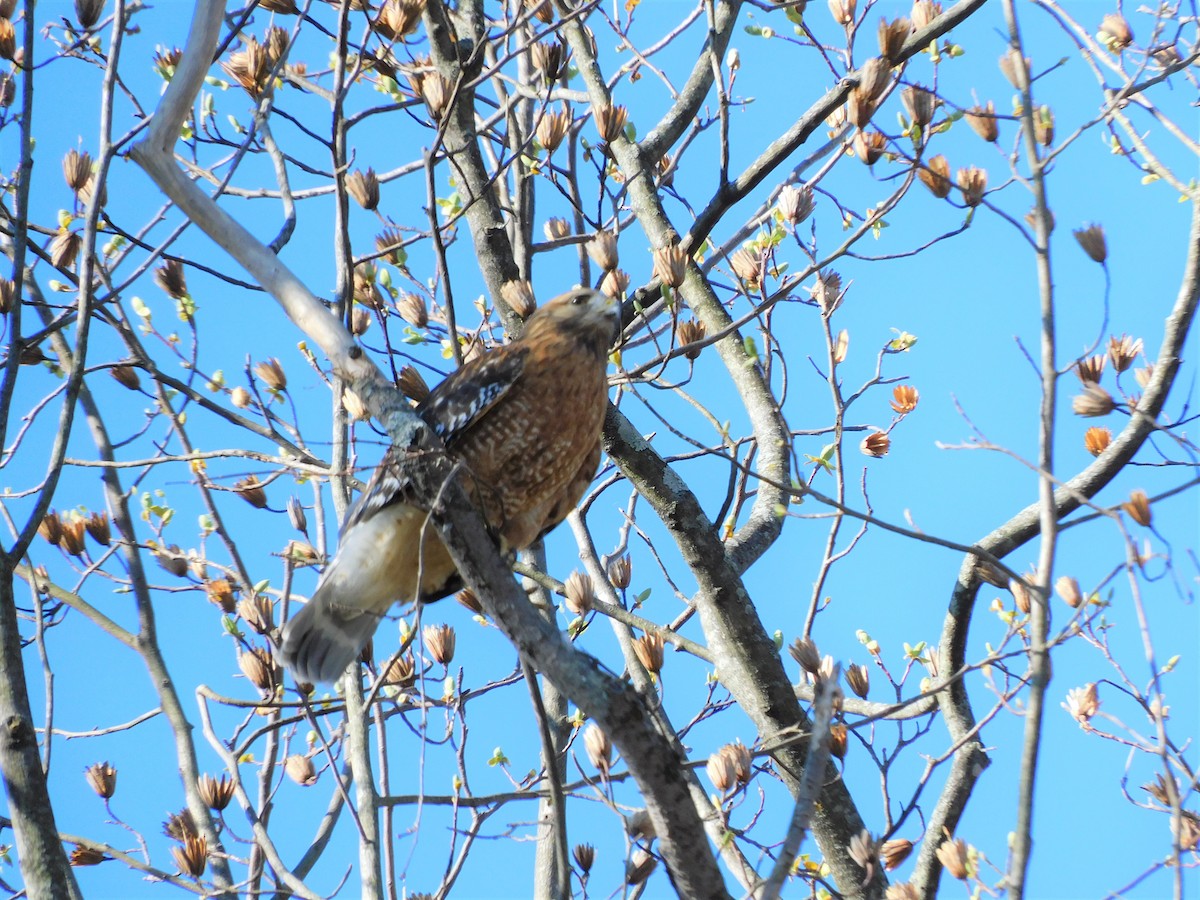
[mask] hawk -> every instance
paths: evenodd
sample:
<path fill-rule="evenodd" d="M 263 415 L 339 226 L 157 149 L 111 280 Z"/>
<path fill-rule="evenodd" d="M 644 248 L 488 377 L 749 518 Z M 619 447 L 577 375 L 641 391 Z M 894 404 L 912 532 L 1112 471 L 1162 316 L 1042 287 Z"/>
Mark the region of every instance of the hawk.
<path fill-rule="evenodd" d="M 434 390 L 415 410 L 442 439 L 449 454 L 461 464 L 463 484 L 504 552 L 526 548 L 568 516 L 594 476 L 601 457 L 600 439 L 607 398 L 607 357 L 618 319 L 618 306 L 608 295 L 578 287 L 551 300 L 530 317 L 520 338 L 463 364 Z M 279 656 L 299 682 L 315 683 L 335 680 L 360 653 L 393 602 L 434 601 L 461 588 L 461 578 L 435 530 L 427 525 L 427 511 L 413 504 L 407 494 L 402 457 L 390 449 L 343 522 L 339 550 L 324 572 L 310 601 L 284 626 Z"/>

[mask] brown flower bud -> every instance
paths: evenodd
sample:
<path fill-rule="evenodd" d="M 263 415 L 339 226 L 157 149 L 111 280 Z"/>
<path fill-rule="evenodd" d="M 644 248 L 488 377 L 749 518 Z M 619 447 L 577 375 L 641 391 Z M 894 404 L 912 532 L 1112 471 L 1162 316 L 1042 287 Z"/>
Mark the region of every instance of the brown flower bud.
<path fill-rule="evenodd" d="M 655 249 L 653 253 L 653 275 L 670 287 L 677 287 L 681 285 L 686 274 L 687 254 L 679 244 L 673 244 Z"/>
<path fill-rule="evenodd" d="M 912 24 L 909 19 L 901 17 L 889 22 L 884 18 L 880 19 L 877 35 L 881 56 L 894 61 L 898 56 L 912 30 Z"/>
<path fill-rule="evenodd" d="M 106 800 L 111 798 L 115 793 L 117 778 L 117 769 L 106 761 L 88 766 L 85 770 L 85 777 L 89 785 L 97 795 Z"/>
<path fill-rule="evenodd" d="M 426 4 L 426 0 L 385 0 L 374 23 L 375 31 L 387 41 L 402 41 L 410 34 L 416 31 Z"/>
<path fill-rule="evenodd" d="M 608 231 L 596 231 L 586 246 L 587 252 L 593 262 L 606 272 L 616 269 L 618 265 L 618 251 L 616 235 Z"/>
<path fill-rule="evenodd" d="M 869 166 L 873 165 L 883 156 L 887 143 L 885 135 L 877 131 L 860 131 L 856 133 L 853 143 L 854 151 L 861 161 Z"/>
<path fill-rule="evenodd" d="M 89 154 L 80 152 L 72 148 L 65 156 L 62 163 L 64 177 L 69 187 L 77 193 L 86 185 L 92 174 L 92 160 Z"/>
<path fill-rule="evenodd" d="M 954 878 L 961 880 L 966 880 L 968 873 L 968 851 L 965 842 L 960 839 L 951 840 L 947 839 L 936 849 L 936 855 L 946 872 Z"/>
<path fill-rule="evenodd" d="M 813 189 L 808 185 L 802 183 L 798 185 L 788 185 L 782 188 L 778 196 L 777 203 L 780 212 L 784 219 L 794 226 L 798 225 L 810 216 L 814 207 Z"/>
<path fill-rule="evenodd" d="M 703 348 L 696 343 L 702 341 L 707 333 L 703 322 L 692 320 L 683 320 L 678 323 L 676 330 L 677 340 L 680 346 L 684 348 L 684 356 L 692 361 L 698 358 Z"/>
<path fill-rule="evenodd" d="M 1138 524 L 1144 527 L 1150 526 L 1152 521 L 1152 513 L 1148 496 L 1143 490 L 1137 489 L 1131 492 L 1129 500 L 1121 504 L 1121 508 Z"/>
<path fill-rule="evenodd" d="M 402 319 L 418 330 L 424 329 L 428 324 L 428 310 L 424 299 L 417 294 L 405 292 L 400 295 L 395 302 L 396 308 Z"/>
<path fill-rule="evenodd" d="M 628 111 L 625 106 L 608 104 L 592 108 L 597 131 L 604 142 L 611 143 L 624 133 L 628 117 Z"/>
<path fill-rule="evenodd" d="M 719 793 L 724 794 L 736 784 L 736 771 L 734 762 L 730 756 L 718 751 L 710 755 L 706 764 L 706 772 L 710 781 Z"/>
<path fill-rule="evenodd" d="M 287 378 L 280 361 L 276 358 L 271 358 L 256 365 L 255 370 L 258 376 L 267 386 L 271 391 L 287 391 Z"/>
<path fill-rule="evenodd" d="M 1098 32 L 1097 37 L 1111 52 L 1119 53 L 1131 45 L 1133 41 L 1133 35 L 1128 21 L 1119 13 L 1108 13 L 1103 16 Z"/>
<path fill-rule="evenodd" d="M 1103 388 L 1095 384 L 1086 384 L 1083 392 L 1072 399 L 1072 408 L 1076 415 L 1086 417 L 1100 417 L 1111 413 L 1115 406 L 1112 396 Z"/>
<path fill-rule="evenodd" d="M 935 95 L 921 85 L 914 85 L 905 88 L 901 93 L 902 104 L 909 119 L 923 130 L 929 125 L 932 120 L 937 104 L 937 99 Z"/>
<path fill-rule="evenodd" d="M 890 438 L 886 433 L 877 431 L 870 434 L 861 441 L 860 446 L 860 451 L 866 455 L 876 458 L 881 458 L 889 452 L 890 448 Z"/>
<path fill-rule="evenodd" d="M 890 871 L 899 867 L 910 854 L 913 848 L 912 841 L 905 839 L 893 839 L 882 843 L 880 850 L 880 856 L 886 869 Z"/>
<path fill-rule="evenodd" d="M 905 415 L 911 412 L 917 407 L 919 400 L 919 391 L 914 387 L 907 384 L 896 385 L 893 391 L 893 398 L 891 406 L 895 412 L 901 415 Z"/>
<path fill-rule="evenodd" d="M 848 747 L 848 730 L 845 724 L 832 724 L 829 729 L 829 738 L 830 752 L 832 756 L 840 760 L 844 760 Z"/>
<path fill-rule="evenodd" d="M 843 27 L 847 27 L 853 24 L 857 5 L 856 0 L 828 0 L 828 5 L 835 22 Z"/>
<path fill-rule="evenodd" d="M 260 647 L 256 647 L 247 651 L 239 653 L 237 657 L 239 668 L 244 676 L 256 687 L 265 692 L 272 691 L 278 682 L 278 669 L 269 651 Z"/>
<path fill-rule="evenodd" d="M 234 783 L 228 775 L 222 774 L 219 779 L 207 774 L 199 776 L 197 785 L 200 796 L 205 805 L 214 810 L 221 811 L 228 807 L 234 795 Z"/>
<path fill-rule="evenodd" d="M 1112 441 L 1112 433 L 1110 429 L 1102 426 L 1098 427 L 1093 426 L 1085 432 L 1084 438 L 1085 448 L 1092 456 L 1098 456 L 1105 451 Z"/>
<path fill-rule="evenodd" d="M 245 478 L 234 483 L 234 490 L 244 500 L 252 506 L 258 509 L 266 508 L 268 503 L 265 491 L 258 479 L 255 475 L 250 475 Z"/>
<path fill-rule="evenodd" d="M 590 577 L 584 573 L 574 570 L 567 578 L 564 584 L 564 590 L 565 604 L 570 611 L 577 616 L 585 616 L 591 611 L 596 599 L 594 587 Z"/>
<path fill-rule="evenodd" d="M 606 273 L 601 283 L 600 290 L 609 296 L 615 298 L 619 298 L 623 296 L 628 288 L 630 281 L 630 277 L 624 270 L 618 269 L 614 269 Z"/>
<path fill-rule="evenodd" d="M 607 569 L 607 574 L 610 582 L 617 590 L 624 590 L 628 588 L 631 582 L 631 560 L 628 553 L 609 562 Z"/>
<path fill-rule="evenodd" d="M 430 388 L 416 368 L 410 365 L 406 365 L 400 369 L 397 385 L 401 392 L 411 400 L 420 403 L 430 395 Z"/>
<path fill-rule="evenodd" d="M 910 14 L 914 31 L 919 31 L 926 27 L 942 13 L 942 4 L 933 0 L 916 0 L 912 7 Z"/>
<path fill-rule="evenodd" d="M 643 667 L 656 676 L 660 673 L 664 663 L 664 639 L 660 633 L 655 632 L 644 634 L 633 642 L 633 649 Z"/>
<path fill-rule="evenodd" d="M 64 229 L 60 229 L 56 234 L 50 245 L 49 250 L 52 265 L 56 268 L 67 270 L 73 268 L 81 245 L 81 236 L 76 232 Z"/>
<path fill-rule="evenodd" d="M 989 142 L 994 142 L 998 140 L 999 134 L 998 120 L 995 115 L 994 103 L 990 99 L 984 107 L 976 105 L 965 111 L 965 118 L 967 123 L 977 135 Z"/>
<path fill-rule="evenodd" d="M 57 546 L 61 543 L 63 535 L 63 524 L 61 518 L 52 508 L 46 513 L 38 527 L 38 534 L 40 535 L 52 545 Z"/>
<path fill-rule="evenodd" d="M 597 724 L 590 724 L 584 733 L 584 744 L 589 760 L 598 771 L 603 779 L 607 779 L 611 767 L 612 755 L 612 748 L 611 741 L 602 729 Z"/>
<path fill-rule="evenodd" d="M 1114 369 L 1119 373 L 1127 370 L 1143 350 L 1143 343 L 1141 339 L 1132 339 L 1125 333 L 1119 338 L 1110 335 L 1108 346 L 1108 356 L 1112 361 Z"/>
<path fill-rule="evenodd" d="M 571 234 L 571 227 L 565 218 L 553 217 L 548 220 L 544 225 L 543 231 L 548 241 L 555 241 L 563 239 Z"/>
<path fill-rule="evenodd" d="M 1108 361 L 1108 357 L 1103 354 L 1096 354 L 1091 357 L 1078 359 L 1073 367 L 1081 383 L 1085 386 L 1099 384 Z"/>
<path fill-rule="evenodd" d="M 789 648 L 789 653 L 800 665 L 805 672 L 814 675 L 820 670 L 821 657 L 815 644 L 810 637 L 796 639 Z"/>
<path fill-rule="evenodd" d="M 453 626 L 444 624 L 427 626 L 423 630 L 424 641 L 430 654 L 436 661 L 444 666 L 448 666 L 452 661 L 454 657 L 456 642 L 456 634 Z"/>
<path fill-rule="evenodd" d="M 632 853 L 626 867 L 626 884 L 633 886 L 643 883 L 649 876 L 657 865 L 657 859 L 643 848 L 637 847 Z"/>
<path fill-rule="evenodd" d="M 532 287 L 529 281 L 524 279 L 519 279 L 505 282 L 501 288 L 501 296 L 505 303 L 522 319 L 527 319 L 535 311 L 537 306 Z"/>
<path fill-rule="evenodd" d="M 925 167 L 918 170 L 918 177 L 934 196 L 940 199 L 946 198 L 949 194 L 951 187 L 951 182 L 949 176 L 949 163 L 943 155 L 937 155 L 928 160 Z"/>
<path fill-rule="evenodd" d="M 844 677 L 847 684 L 853 692 L 859 697 L 865 699 L 869 691 L 869 671 L 865 665 L 858 665 L 850 664 L 846 669 Z"/>
<path fill-rule="evenodd" d="M 986 191 L 987 181 L 987 174 L 985 170 L 973 166 L 968 168 L 958 170 L 957 177 L 957 182 L 962 194 L 964 203 L 970 207 L 976 207 L 981 203 Z"/>
<path fill-rule="evenodd" d="M 1083 597 L 1077 580 L 1070 576 L 1061 576 L 1055 583 L 1055 592 L 1072 608 L 1078 608 L 1083 602 Z"/>
<path fill-rule="evenodd" d="M 317 782 L 318 777 L 311 759 L 307 756 L 299 754 L 292 754 L 285 759 L 284 766 L 286 774 L 296 783 L 302 786 L 311 786 Z"/>
<path fill-rule="evenodd" d="M 354 170 L 345 177 L 345 188 L 352 198 L 363 208 L 367 210 L 375 210 L 379 204 L 380 196 L 379 183 L 373 168 L 368 167 L 366 171 Z"/>
<path fill-rule="evenodd" d="M 208 852 L 206 839 L 202 836 L 196 835 L 187 835 L 182 845 L 178 847 L 172 847 L 171 852 L 180 871 L 198 879 L 206 870 Z"/>
<path fill-rule="evenodd" d="M 584 875 L 588 873 L 593 865 L 595 860 L 596 851 L 593 845 L 586 843 L 575 845 L 572 855 L 576 863 Z"/>
<path fill-rule="evenodd" d="M 536 129 L 537 139 L 546 150 L 549 155 L 557 149 L 568 134 L 574 119 L 569 109 L 555 113 L 547 113 L 539 120 Z"/>

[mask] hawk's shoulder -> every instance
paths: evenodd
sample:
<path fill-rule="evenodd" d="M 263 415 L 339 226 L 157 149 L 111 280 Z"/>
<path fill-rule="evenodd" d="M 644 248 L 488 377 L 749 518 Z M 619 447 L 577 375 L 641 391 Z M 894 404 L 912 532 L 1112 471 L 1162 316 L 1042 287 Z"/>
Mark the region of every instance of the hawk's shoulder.
<path fill-rule="evenodd" d="M 447 445 L 451 445 L 494 407 L 517 383 L 525 366 L 528 347 L 520 343 L 505 345 L 472 360 L 448 376 L 418 407 L 417 411 Z"/>

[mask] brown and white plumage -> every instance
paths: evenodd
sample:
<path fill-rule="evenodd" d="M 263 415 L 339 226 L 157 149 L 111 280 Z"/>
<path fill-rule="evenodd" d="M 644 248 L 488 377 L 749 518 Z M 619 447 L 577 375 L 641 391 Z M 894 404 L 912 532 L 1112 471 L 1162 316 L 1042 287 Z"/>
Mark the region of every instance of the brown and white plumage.
<path fill-rule="evenodd" d="M 607 357 L 619 312 L 611 297 L 580 287 L 550 301 L 530 317 L 520 338 L 467 363 L 442 382 L 417 409 L 463 467 L 465 486 L 505 552 L 527 547 L 569 515 L 593 477 L 600 461 L 600 435 L 607 401 Z M 454 565 L 423 510 L 409 502 L 400 458 L 389 450 L 343 524 L 339 551 L 322 575 L 312 599 L 284 627 L 279 656 L 300 682 L 332 682 L 356 658 L 393 602 L 430 601 L 443 597 L 462 586 Z"/>

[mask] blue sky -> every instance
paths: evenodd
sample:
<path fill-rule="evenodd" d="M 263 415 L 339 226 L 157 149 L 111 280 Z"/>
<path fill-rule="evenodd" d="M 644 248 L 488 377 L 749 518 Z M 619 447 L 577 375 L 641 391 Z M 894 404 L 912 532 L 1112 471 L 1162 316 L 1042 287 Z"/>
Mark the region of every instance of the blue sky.
<path fill-rule="evenodd" d="M 1039 318 L 1033 255 L 1014 227 L 990 210 L 979 209 L 965 233 L 905 259 L 842 259 L 834 266 L 851 286 L 833 325 L 851 332 L 842 381 L 851 391 L 873 375 L 877 351 L 900 330 L 918 337 L 911 351 L 886 358 L 884 377 L 905 377 L 921 391 L 921 405 L 896 428 L 888 457 L 870 461 L 847 439 L 849 505 L 861 509 L 864 478 L 875 516 L 963 543 L 975 541 L 1036 498 L 1036 476 L 1011 456 L 962 446 L 978 431 L 1023 459 L 1036 459 L 1038 378 L 1021 351 L 1037 348 Z M 1052 242 L 1061 368 L 1097 337 L 1105 287 L 1103 271 L 1080 251 L 1069 231 L 1091 221 L 1105 226 L 1109 250 L 1111 333 L 1142 337 L 1153 355 L 1182 270 L 1190 210 L 1165 183 L 1145 184 L 1129 162 L 1108 152 L 1098 129 L 1083 136 L 1057 162 L 1048 187 L 1057 226 Z M 1074 640 L 1055 655 L 1037 800 L 1031 897 L 1096 897 L 1126 885 L 1169 848 L 1166 817 L 1132 805 L 1156 761 L 1083 732 L 1058 704 L 1077 685 L 1115 677 L 1100 651 Z M 873 529 L 829 577 L 813 637 L 840 662 L 871 663 L 855 632 L 868 630 L 892 673 L 903 669 L 904 643 L 937 642 L 960 555 Z M 156 865 L 171 866 L 157 822 L 182 804 L 168 730 L 159 718 L 126 733 L 54 743 L 50 783 L 61 830 L 136 847 L 82 782 L 83 766 L 107 758 L 121 771 L 112 810 L 146 835 Z M 245 363 L 277 355 L 289 373 L 289 395 L 313 448 L 323 453 L 331 399 L 296 350 L 301 337 L 268 298 L 190 271 L 188 283 L 200 309 L 196 339 L 205 376 L 222 369 L 228 386 L 245 383 Z M 1154 561 L 1142 586 L 1157 660 L 1182 657 L 1165 681 L 1171 734 L 1181 741 L 1198 731 L 1195 583 L 1198 495 L 1192 490 L 1154 506 L 1156 533 L 1133 530 L 1179 567 L 1172 573 Z M 128 721 L 156 704 L 141 661 L 107 642 L 78 615 L 69 615 L 47 640 L 56 678 L 55 727 L 75 733 Z M 731 112 L 730 169 L 736 173 L 832 82 L 799 48 L 742 31 L 733 40 L 742 58 L 733 95 L 747 102 Z M 70 146 L 95 151 L 98 71 L 57 61 L 39 72 L 34 219 L 45 223 L 70 202 L 57 161 Z M 213 607 L 194 590 L 157 593 L 156 606 L 172 676 L 191 716 L 195 685 L 251 699 Z M 790 643 L 802 625 L 828 524 L 808 500 L 746 582 L 765 626 Z M 526 690 L 518 685 L 470 702 L 467 755 L 474 793 L 511 790 L 506 772 L 485 762 L 501 746 L 516 779 L 537 766 L 538 743 Z M 958 831 L 1001 870 L 1014 821 L 1022 718 L 1004 710 L 982 732 L 992 759 Z M 509 804 L 488 821 L 454 896 L 526 896 L 531 878 L 531 804 Z M 1037 72 L 1068 59 L 1037 84 L 1038 99 L 1053 106 L 1060 136 L 1093 117 L 1099 102 L 1093 79 L 1046 15 L 1025 3 L 1018 8 Z M 1006 113 L 1014 93 L 995 65 L 1006 40 L 999 5 L 992 5 L 952 36 L 967 52 L 939 67 L 942 94 L 963 106 L 992 99 Z M 828 389 L 806 358 L 824 359 L 817 312 L 806 304 L 784 303 L 774 325 L 787 340 L 788 422 L 797 431 L 827 427 L 832 420 Z M 294 535 L 282 510 L 290 495 L 312 504 L 312 486 L 283 478 L 267 488 L 272 512 L 253 510 L 229 494 L 222 505 L 253 576 L 281 585 L 280 551 Z M 477 688 L 513 673 L 516 655 L 499 633 L 450 601 L 425 610 L 424 621 L 456 625 L 463 688 Z M 961 225 L 965 212 L 915 186 L 879 236 L 855 247 L 860 256 L 904 254 Z M 448 812 L 398 810 L 396 853 L 410 890 L 433 890 L 447 864 Z M 418 740 L 419 713 L 388 723 L 393 792 L 449 793 L 453 755 Z M 281 256 L 320 296 L 334 286 L 331 199 L 301 203 L 296 235 Z M 187 5 L 166 2 L 138 16 L 142 31 L 126 40 L 126 78 L 145 104 L 156 98 L 153 47 L 183 43 Z M 1105 581 L 1124 556 L 1119 533 L 1105 522 L 1065 531 L 1055 574 L 1072 574 L 1087 588 Z M 302 854 L 333 789 L 328 772 L 314 788 L 280 785 L 274 831 L 287 861 Z M 356 164 L 382 171 L 410 160 L 429 137 L 392 113 L 352 132 Z M 571 837 L 600 847 L 592 885 L 616 885 L 625 848 L 618 824 L 593 798 L 573 802 Z M 986 166 L 991 186 L 1005 181 L 1017 126 L 1006 121 L 998 147 L 988 146 L 962 123 L 934 139 L 953 167 Z M 1128 583 L 1123 574 L 1108 582 L 1111 651 L 1138 685 L 1149 680 Z M 858 212 L 886 196 L 902 166 L 843 160 L 822 187 Z M 107 213 L 123 227 L 138 228 L 163 200 L 132 162 L 115 161 Z M 673 722 L 681 727 L 705 701 L 709 666 L 676 653 L 667 660 L 661 689 Z M 170 540 L 198 548 L 198 497 L 181 466 L 148 472 L 138 490 L 161 490 L 177 511 Z M 1155 494 L 1195 477 L 1194 467 L 1161 467 L 1149 448 L 1097 501 L 1116 505 L 1135 487 Z M 715 353 L 705 351 L 686 389 L 738 432 L 745 423 Z M 698 210 L 716 186 L 716 128 L 688 149 L 675 188 Z M 1077 382 L 1070 374 L 1059 382 L 1058 474 L 1071 475 L 1090 462 L 1081 437 L 1090 423 L 1069 413 Z M 645 544 L 633 540 L 634 592 L 651 590 L 642 614 L 665 623 L 682 611 Z M 141 431 L 151 399 L 135 399 L 101 373 L 91 379 L 117 440 Z M 853 739 L 843 773 L 872 831 L 881 831 L 880 772 Z M 906 750 L 890 774 L 895 802 L 911 797 L 928 755 L 946 752 L 945 728 L 935 719 L 925 740 Z M 696 760 L 736 737 L 751 745 L 757 736 L 736 708 L 697 725 L 686 738 Z M 54 417 L 41 415 L 3 478 L 16 491 L 37 483 Z M 152 888 L 115 861 L 77 874 L 87 897 L 149 896 Z M 450 256 L 460 317 L 472 325 L 481 284 L 463 225 Z M 617 484 L 595 501 L 588 521 L 600 552 L 612 550 L 629 492 Z M 420 173 L 383 185 L 381 210 L 420 225 L 425 186 Z M 987 606 L 1007 593 L 988 588 L 979 597 L 968 658 L 976 661 L 1005 638 L 1006 626 Z M 621 94 L 641 135 L 668 103 L 660 81 L 648 74 Z M 637 11 L 634 42 L 649 45 L 677 21 L 690 3 L 647 0 Z M 543 300 L 579 277 L 569 248 L 538 257 L 532 283 Z M 778 783 L 760 776 L 766 810 L 753 835 L 766 844 L 782 838 L 791 806 Z M 726 467 L 691 460 L 676 467 L 697 488 L 710 515 L 722 505 Z M 95 468 L 68 469 L 55 507 L 102 507 Z M 224 205 L 266 240 L 282 218 L 274 200 L 228 201 Z M 125 295 L 144 298 L 157 326 L 190 340 L 167 297 L 146 278 Z M 664 392 L 642 391 L 697 439 L 712 443 L 715 432 L 690 406 Z M 191 430 L 211 448 L 267 446 L 195 411 Z M 1155 98 L 1195 138 L 1194 88 L 1179 77 Z M 132 628 L 132 603 L 95 575 L 84 583 L 84 597 Z M 695 25 L 656 62 L 680 84 L 704 36 Z M 621 236 L 622 265 L 639 285 L 651 276 L 645 239 L 635 224 Z M 190 231 L 174 249 L 239 278 L 244 276 L 205 237 Z M 853 424 L 887 427 L 891 389 L 876 387 L 851 410 Z M 828 197 L 818 196 L 812 232 L 824 251 L 841 241 L 841 221 Z M 1143 713 L 1116 690 L 1101 684 L 1104 709 L 1143 735 L 1152 730 Z M 622 406 L 664 455 L 684 449 L 630 397 Z M 1166 415 L 1194 409 L 1194 336 Z M 619 670 L 621 662 L 605 621 L 596 620 L 579 644 Z M 579 561 L 565 527 L 548 541 L 551 573 L 563 578 Z M 720 244 L 767 198 L 770 180 L 727 216 L 713 238 Z M 217 121 L 228 136 L 227 114 L 247 121 L 246 95 L 216 88 Z M 26 374 L 16 408 L 25 409 L 58 381 L 45 369 Z M 368 252 L 379 223 L 356 206 L 350 220 L 355 253 Z M 1155 130 L 1156 148 L 1185 178 L 1196 174 L 1196 160 Z M 1014 183 L 988 199 L 1019 222 L 1032 202 Z M 80 578 L 40 540 L 33 550 L 65 588 Z M 286 106 L 327 127 L 323 103 L 291 93 Z M 209 470 L 222 484 L 264 467 L 234 459 Z M 329 861 L 311 879 L 317 891 L 332 892 L 347 864 Z M 216 712 L 218 733 L 260 724 L 241 709 Z M 812 3 L 807 20 L 824 40 L 838 38 L 824 4 Z M 90 361 L 106 362 L 123 355 L 110 334 L 98 329 Z M 669 539 L 643 503 L 637 525 L 669 555 Z M 1158 897 L 1170 890 L 1170 877 L 1161 872 L 1126 896 Z M 745 24 L 790 29 L 780 12 L 745 11 Z M 566 209 L 542 183 L 536 225 Z M 1076 2 L 1065 7 L 1093 29 L 1107 6 Z M 165 428 L 157 422 L 126 451 L 148 456 Z M 926 55 L 911 61 L 905 79 L 932 84 L 932 64 Z M 448 365 L 434 345 L 412 349 L 418 361 L 444 372 Z M 368 428 L 358 426 L 362 464 L 382 452 Z M 353 856 L 353 825 L 343 819 L 337 835 L 342 861 Z M 38 21 L 71 16 L 71 3 L 42 2 Z M 409 269 L 422 281 L 433 273 L 423 248 L 410 256 Z M 85 429 L 78 424 L 70 456 L 95 457 Z M 15 133 L 0 132 L 0 161 L 12 170 Z M 219 772 L 219 760 L 196 730 L 203 770 Z M 1037 560 L 1031 543 L 1006 560 L 1018 572 Z M 251 161 L 234 178 L 244 188 L 267 176 Z M 43 705 L 36 655 L 28 656 L 35 710 Z M 904 14 L 908 6 L 879 2 L 867 21 Z M 827 437 L 798 438 L 796 453 L 818 455 Z M 760 803 L 754 792 L 732 815 L 743 826 Z M 979 712 L 990 708 L 987 686 L 976 678 L 971 689 Z M 683 204 L 666 202 L 680 232 L 691 224 Z M 945 773 L 936 769 L 921 799 L 930 807 Z M 298 574 L 295 589 L 306 596 L 316 579 L 312 570 Z M 894 98 L 876 122 L 896 132 Z M 877 729 L 879 749 L 896 740 L 894 725 Z M 917 840 L 921 824 L 914 816 L 897 835 Z M 441 737 L 441 712 L 429 711 L 427 732 Z M 616 61 L 613 37 L 600 35 L 601 55 Z M 232 811 L 229 832 L 244 838 L 249 827 Z M 117 133 L 134 122 L 124 103 L 117 110 Z M 670 893 L 660 869 L 647 895 Z M 298 146 L 296 133 L 280 124 L 276 139 Z M 882 673 L 872 666 L 873 698 L 881 701 Z M 326 502 L 327 540 L 335 541 L 332 504 Z M 673 563 L 681 591 L 691 591 L 690 577 Z M 688 376 L 681 360 L 667 374 L 676 382 Z M 386 623 L 378 640 L 395 640 L 397 625 Z M 155 582 L 179 589 L 185 583 L 154 573 Z M 1054 624 L 1065 622 L 1067 607 L 1055 601 Z M 294 188 L 320 180 L 294 171 Z M 869 26 L 860 54 L 876 46 Z M 84 98 L 64 116 L 67 95 Z M 383 98 L 364 90 L 362 107 Z M 1156 445 L 1179 460 L 1174 443 Z M 703 639 L 694 621 L 684 634 Z M 628 786 L 617 797 L 636 804 Z"/>

